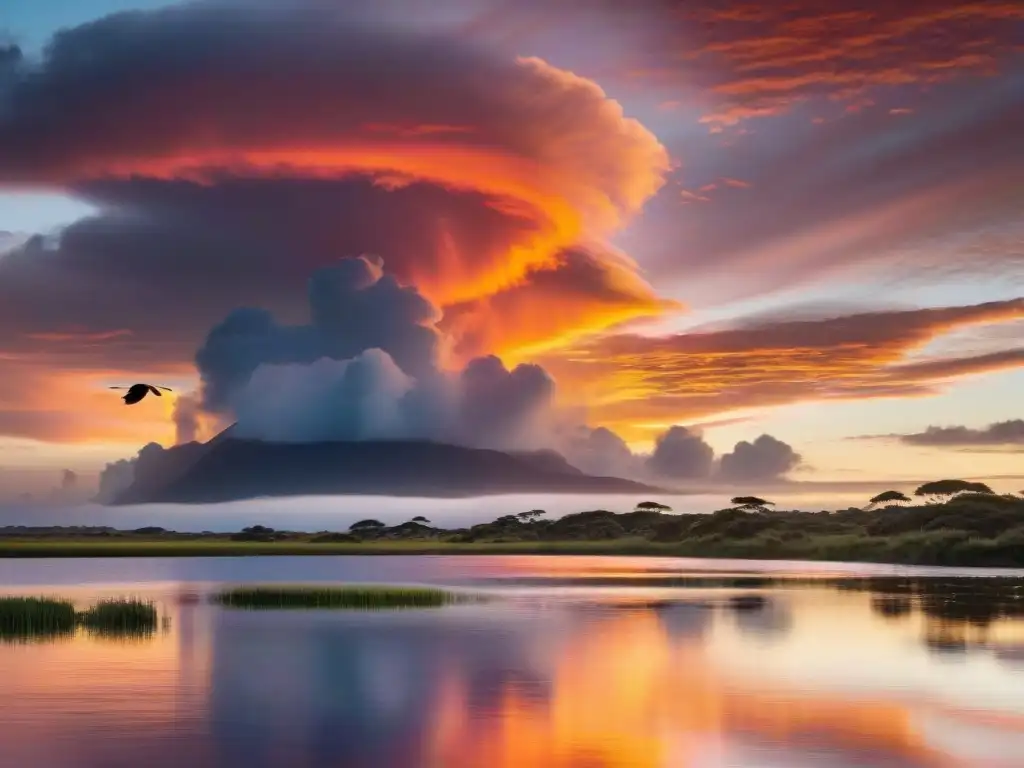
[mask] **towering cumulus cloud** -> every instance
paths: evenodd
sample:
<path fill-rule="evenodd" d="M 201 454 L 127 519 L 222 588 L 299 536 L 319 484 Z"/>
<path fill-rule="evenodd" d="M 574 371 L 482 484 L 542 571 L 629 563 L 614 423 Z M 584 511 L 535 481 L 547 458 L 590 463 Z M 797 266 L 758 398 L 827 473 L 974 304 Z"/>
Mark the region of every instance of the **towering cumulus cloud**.
<path fill-rule="evenodd" d="M 442 336 L 436 327 L 438 312 L 414 287 L 401 285 L 383 270 L 383 262 L 376 257 L 345 258 L 314 273 L 309 282 L 309 323 L 297 325 L 280 325 L 267 310 L 237 309 L 211 330 L 195 358 L 203 382 L 202 404 L 207 410 L 236 419 L 235 436 L 283 442 L 380 439 L 431 439 L 492 448 L 537 448 L 549 446 L 554 383 L 541 367 L 522 364 L 509 371 L 497 356 L 474 358 L 458 373 L 439 368 Z"/>
<path fill-rule="evenodd" d="M 316 271 L 308 282 L 308 322 L 285 325 L 266 309 L 238 308 L 211 329 L 194 358 L 202 380 L 201 392 L 180 399 L 174 413 L 179 444 L 196 438 L 198 419 L 205 413 L 234 424 L 232 437 L 273 442 L 303 442 L 417 439 L 504 450 L 560 449 L 576 466 L 592 474 L 676 481 L 772 482 L 782 480 L 801 460 L 791 446 L 768 435 L 740 444 L 716 461 L 713 448 L 695 431 L 675 425 L 659 436 L 651 456 L 635 455 L 621 437 L 603 427 L 592 429 L 555 408 L 555 382 L 541 366 L 521 363 L 510 370 L 496 355 L 476 357 L 456 371 L 440 366 L 447 339 L 437 327 L 439 312 L 414 286 L 403 285 L 386 272 L 379 256 L 345 258 Z M 139 476 L 155 477 L 168 470 L 160 445 L 150 444 L 134 459 L 109 464 L 101 479 L 100 500 L 109 501 Z"/>
<path fill-rule="evenodd" d="M 346 258 L 331 266 L 318 270 L 309 281 L 309 325 L 280 326 L 267 310 L 247 308 L 236 310 L 211 330 L 195 359 L 204 384 L 204 402 L 214 411 L 227 405 L 233 392 L 248 383 L 254 371 L 262 364 L 310 364 L 322 358 L 346 361 L 369 349 L 382 349 L 405 375 L 420 376 L 433 372 L 437 364 L 439 334 L 433 324 L 439 318 L 436 309 L 413 288 L 400 286 L 392 276 L 383 276 L 383 261 L 376 257 Z"/>
<path fill-rule="evenodd" d="M 725 480 L 743 480 L 758 481 L 775 479 L 797 468 L 801 462 L 801 456 L 789 445 L 769 435 L 762 435 L 752 442 L 741 441 L 736 444 L 732 452 L 726 454 L 721 457 L 720 472 Z"/>
<path fill-rule="evenodd" d="M 699 435 L 681 426 L 673 426 L 657 439 L 654 451 L 647 462 L 648 468 L 658 476 L 686 479 L 705 478 L 710 477 L 714 463 L 714 452 L 712 447 Z"/>
<path fill-rule="evenodd" d="M 0 95 L 0 185 L 46 186 L 74 191 L 99 207 L 98 216 L 71 226 L 45 259 L 17 253 L 0 264 L 0 328 L 44 322 L 29 289 L 46 283 L 54 306 L 66 307 L 79 325 L 107 327 L 131 315 L 139 335 L 158 336 L 143 310 L 170 309 L 171 297 L 189 295 L 192 330 L 198 333 L 228 306 L 259 305 L 294 317 L 299 309 L 283 298 L 315 268 L 350 253 L 380 252 L 399 281 L 416 284 L 433 304 L 448 309 L 443 327 L 454 338 L 451 353 L 464 361 L 483 352 L 515 353 L 664 309 L 631 261 L 604 243 L 661 187 L 670 160 L 657 139 L 592 82 L 533 58 L 505 60 L 451 37 L 401 30 L 374 22 L 371 11 L 309 1 L 278 7 L 200 3 L 115 15 L 57 34 L 41 62 L 10 54 Z M 93 307 L 83 297 L 88 285 L 105 278 L 131 289 Z M 557 289 L 561 310 L 538 320 L 536 308 Z"/>

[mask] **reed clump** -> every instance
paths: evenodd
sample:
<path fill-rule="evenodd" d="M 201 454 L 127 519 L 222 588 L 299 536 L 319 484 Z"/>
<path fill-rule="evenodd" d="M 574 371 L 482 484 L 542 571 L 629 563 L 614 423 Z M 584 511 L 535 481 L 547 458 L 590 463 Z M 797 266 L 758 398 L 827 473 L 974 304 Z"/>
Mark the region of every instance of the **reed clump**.
<path fill-rule="evenodd" d="M 109 598 L 101 600 L 91 607 L 77 615 L 78 623 L 92 632 L 100 635 L 130 637 L 147 636 L 155 632 L 158 622 L 157 610 L 153 602 L 130 598 Z"/>
<path fill-rule="evenodd" d="M 214 597 L 215 602 L 228 607 L 255 609 L 344 609 L 365 610 L 439 607 L 461 600 L 459 596 L 441 589 L 421 587 L 364 586 L 324 587 L 284 586 L 248 586 L 224 590 Z"/>
<path fill-rule="evenodd" d="M 36 597 L 0 597 L 0 640 L 11 642 L 26 642 L 38 639 L 47 639 L 73 634 L 76 623 L 74 604 L 70 600 Z"/>
<path fill-rule="evenodd" d="M 158 623 L 157 609 L 153 603 L 132 598 L 113 598 L 103 599 L 84 611 L 76 611 L 73 601 L 63 598 L 9 596 L 0 598 L 0 640 L 11 642 L 43 641 L 64 636 L 71 637 L 79 625 L 92 633 L 112 637 L 144 637 L 154 633 Z"/>

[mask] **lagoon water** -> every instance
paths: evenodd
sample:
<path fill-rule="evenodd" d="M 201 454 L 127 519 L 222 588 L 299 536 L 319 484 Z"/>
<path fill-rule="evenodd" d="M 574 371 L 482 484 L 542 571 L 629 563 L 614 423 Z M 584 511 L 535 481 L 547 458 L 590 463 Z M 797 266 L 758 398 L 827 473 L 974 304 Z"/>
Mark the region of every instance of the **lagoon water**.
<path fill-rule="evenodd" d="M 105 595 L 151 596 L 166 619 L 152 637 L 118 641 L 81 634 L 55 641 L 0 642 L 0 764 L 3 768 L 266 767 L 421 768 L 1010 768 L 1024 765 L 1024 574 L 876 566 L 602 557 L 480 557 L 462 556 L 67 560 L 0 560 L 0 581 L 6 594 L 60 594 L 84 604 Z M 494 600 L 435 609 L 384 612 L 231 610 L 210 605 L 203 597 L 225 583 L 374 582 L 441 585 L 491 594 Z"/>

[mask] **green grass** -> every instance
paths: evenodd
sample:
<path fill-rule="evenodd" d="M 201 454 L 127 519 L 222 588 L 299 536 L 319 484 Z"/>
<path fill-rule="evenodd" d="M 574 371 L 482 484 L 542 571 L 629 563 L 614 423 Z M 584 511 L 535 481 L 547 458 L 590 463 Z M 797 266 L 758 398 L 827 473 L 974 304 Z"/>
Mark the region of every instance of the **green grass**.
<path fill-rule="evenodd" d="M 104 599 L 84 611 L 76 611 L 72 601 L 61 598 L 15 597 L 0 597 L 0 640 L 18 642 L 41 641 L 74 634 L 76 627 L 81 626 L 95 634 L 120 637 L 151 635 L 157 624 L 157 610 L 151 602 L 127 598 Z"/>
<path fill-rule="evenodd" d="M 111 598 L 101 600 L 90 608 L 78 614 L 78 622 L 93 633 L 106 636 L 143 636 L 151 634 L 155 631 L 158 619 L 156 607 L 152 602 L 129 598 Z"/>
<path fill-rule="evenodd" d="M 222 538 L 202 540 L 144 540 L 102 541 L 78 539 L 0 539 L 0 557 L 53 558 L 78 557 L 176 557 L 310 555 L 606 555 L 870 562 L 905 564 L 995 567 L 1024 567 L 1024 538 L 1019 528 L 991 539 L 962 531 L 943 529 L 902 533 L 885 536 L 870 536 L 860 532 L 804 533 L 791 537 L 769 530 L 747 538 L 718 535 L 693 536 L 679 541 L 653 541 L 636 535 L 607 540 L 521 541 L 462 543 L 432 540 L 368 540 L 361 543 L 311 543 L 307 541 L 239 542 Z"/>
<path fill-rule="evenodd" d="M 382 609 L 439 607 L 459 600 L 458 596 L 440 589 L 415 587 L 363 586 L 329 587 L 277 586 L 250 586 L 225 590 L 215 596 L 214 600 L 223 605 L 234 608 L 261 609 L 301 609 L 318 608 L 367 610 Z"/>
<path fill-rule="evenodd" d="M 0 597 L 0 640 L 10 642 L 26 642 L 39 639 L 47 639 L 73 634 L 76 623 L 76 616 L 73 603 L 69 600 L 33 597 Z"/>

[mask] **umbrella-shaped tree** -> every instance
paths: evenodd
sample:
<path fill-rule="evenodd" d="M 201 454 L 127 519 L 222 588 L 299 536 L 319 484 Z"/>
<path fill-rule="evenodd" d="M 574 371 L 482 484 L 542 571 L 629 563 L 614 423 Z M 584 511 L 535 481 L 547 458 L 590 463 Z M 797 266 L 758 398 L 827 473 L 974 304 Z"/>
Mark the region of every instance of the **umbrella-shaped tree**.
<path fill-rule="evenodd" d="M 672 507 L 653 501 L 642 501 L 635 506 L 635 511 L 666 512 L 672 512 Z"/>
<path fill-rule="evenodd" d="M 893 490 L 887 490 L 871 498 L 868 507 L 874 507 L 880 505 L 896 504 L 900 505 L 911 502 L 911 499 L 901 492 Z"/>
<path fill-rule="evenodd" d="M 954 479 L 946 479 L 922 484 L 914 491 L 914 495 L 920 497 L 927 497 L 929 501 L 941 503 L 947 501 L 956 495 L 962 493 L 969 493 L 992 494 L 993 492 L 990 487 L 983 483 Z"/>
<path fill-rule="evenodd" d="M 759 512 L 766 512 L 769 505 L 774 506 L 774 503 L 755 496 L 741 496 L 730 499 L 735 508 L 745 511 L 750 512 L 754 511 Z"/>

